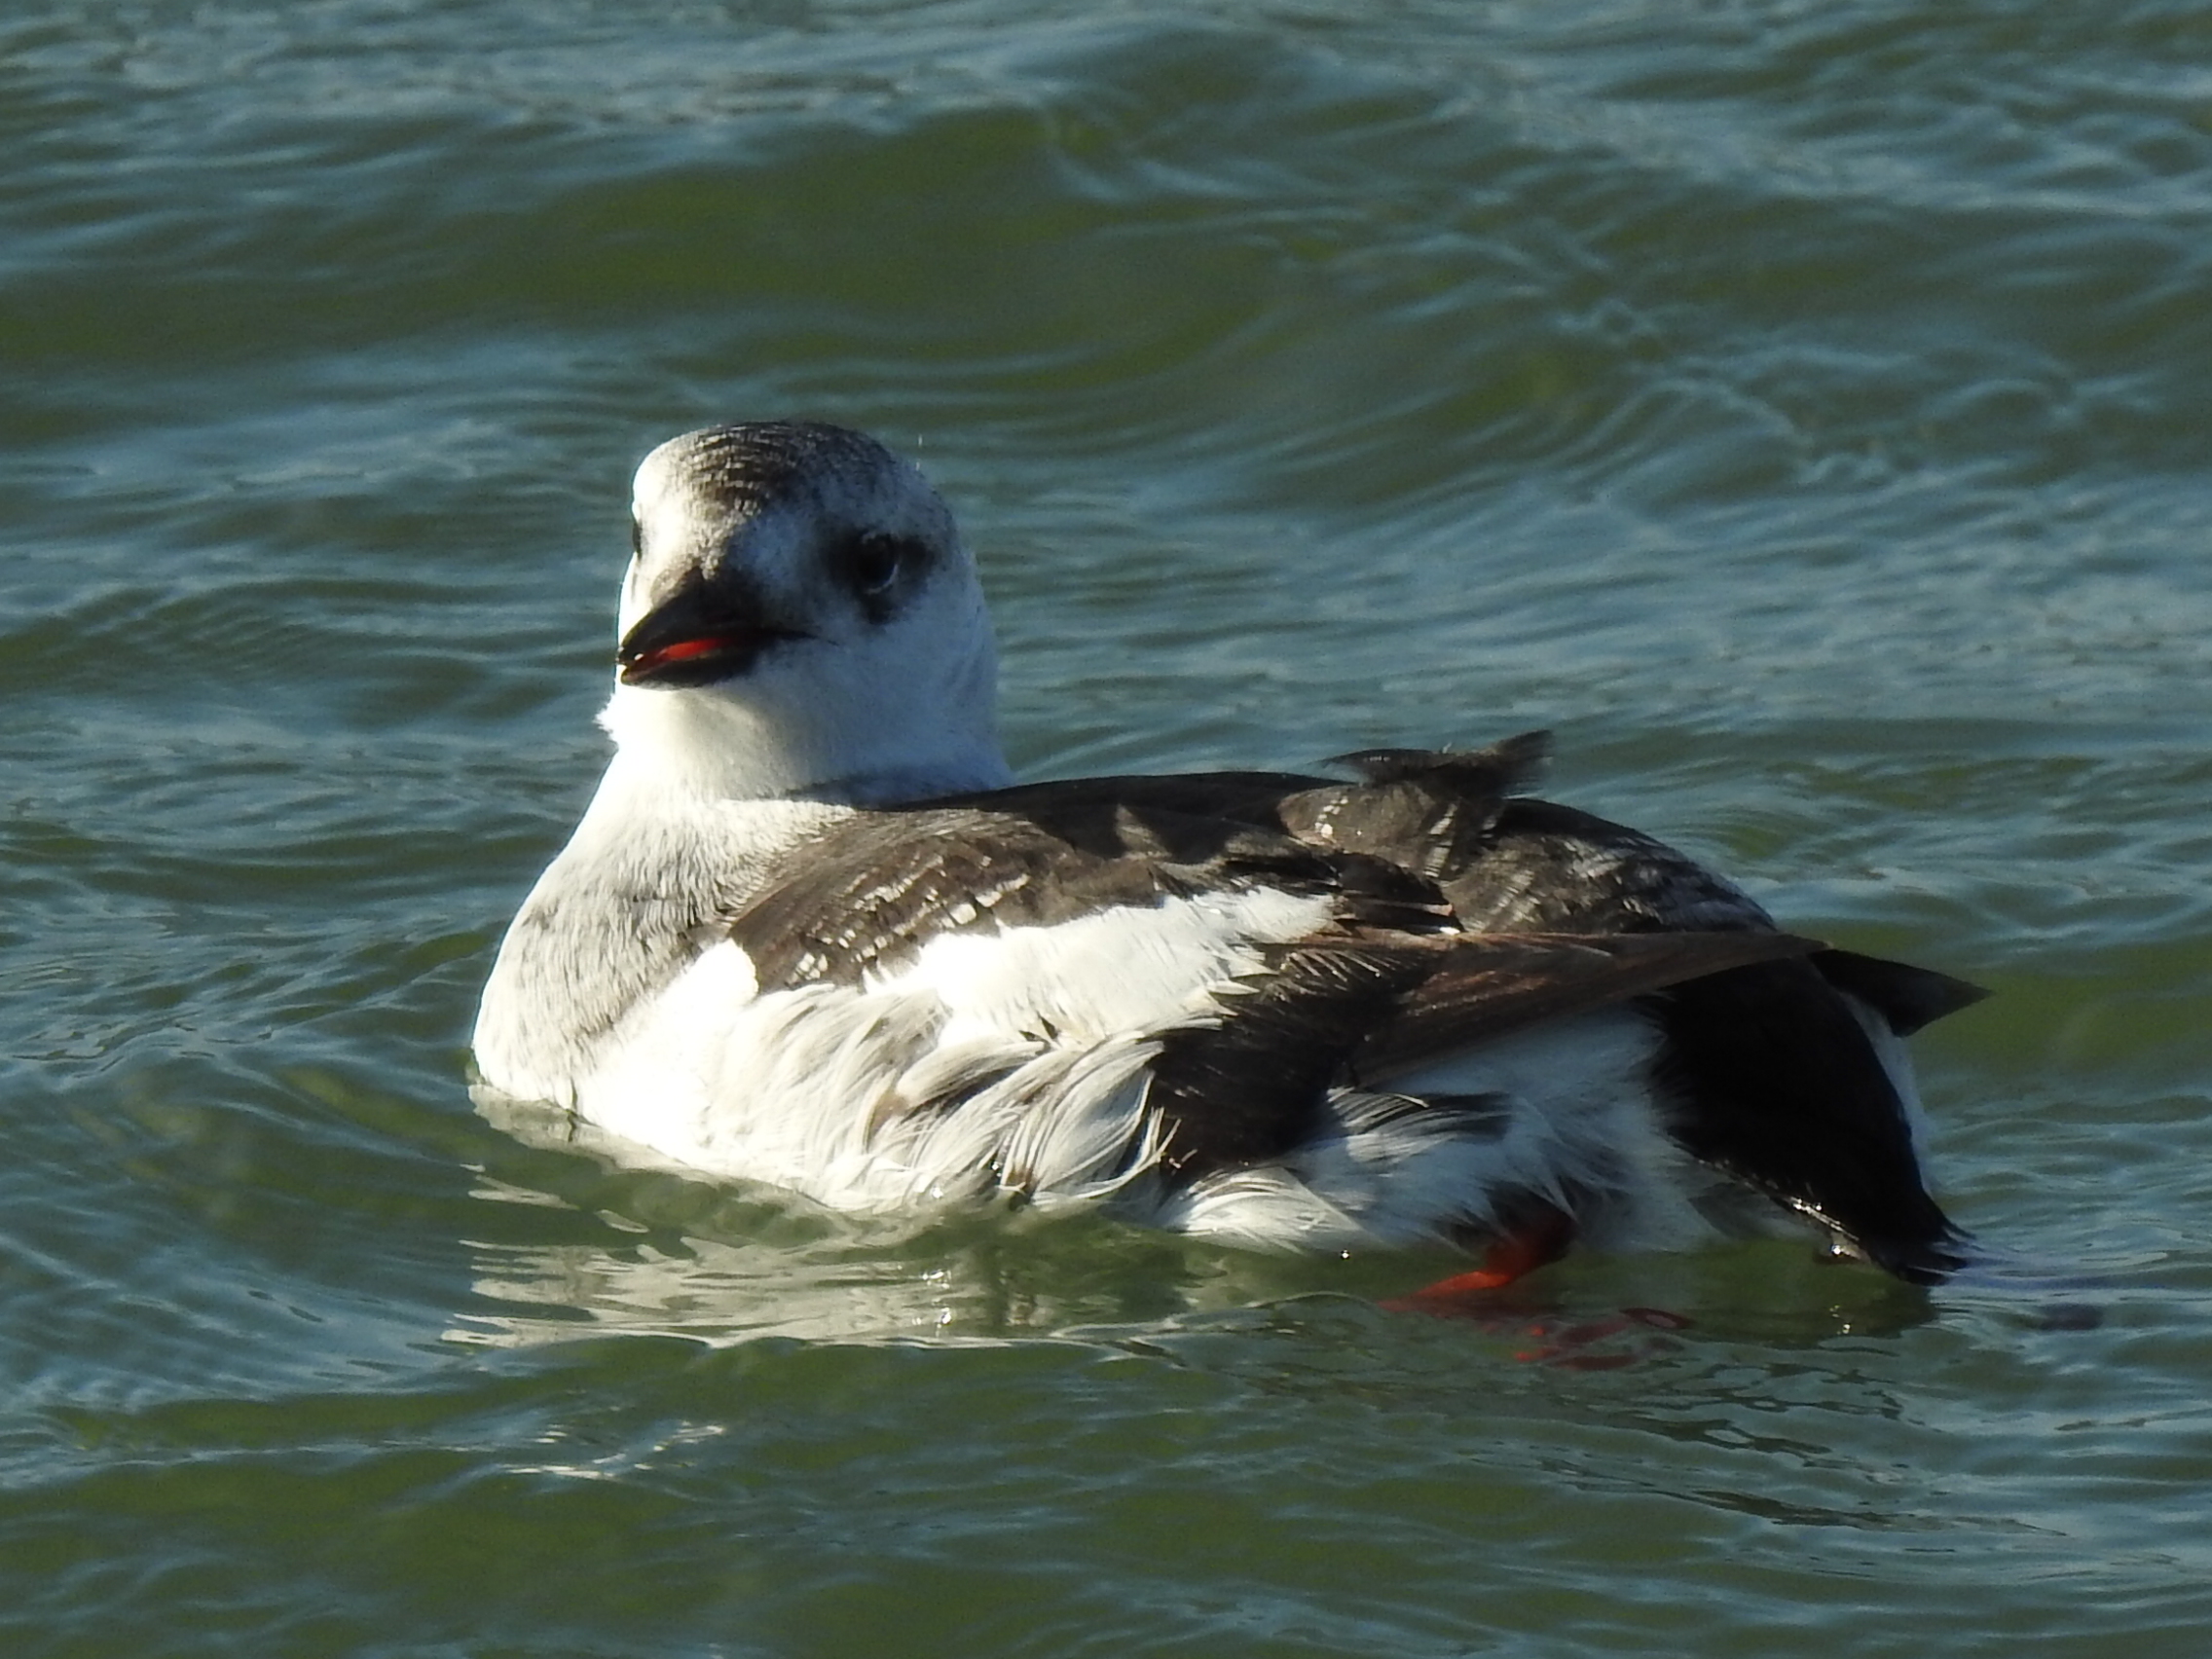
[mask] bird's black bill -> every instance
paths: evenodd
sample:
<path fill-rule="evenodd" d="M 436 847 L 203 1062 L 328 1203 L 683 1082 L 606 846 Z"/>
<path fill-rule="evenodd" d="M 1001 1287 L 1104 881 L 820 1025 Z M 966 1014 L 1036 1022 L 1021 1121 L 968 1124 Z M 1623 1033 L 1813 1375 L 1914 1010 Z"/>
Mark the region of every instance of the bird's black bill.
<path fill-rule="evenodd" d="M 751 672 L 763 653 L 779 644 L 805 637 L 796 631 L 775 625 L 759 616 L 707 604 L 694 595 L 681 595 L 642 618 L 617 646 L 618 675 L 622 684 L 676 688 L 703 685 L 740 677 Z"/>

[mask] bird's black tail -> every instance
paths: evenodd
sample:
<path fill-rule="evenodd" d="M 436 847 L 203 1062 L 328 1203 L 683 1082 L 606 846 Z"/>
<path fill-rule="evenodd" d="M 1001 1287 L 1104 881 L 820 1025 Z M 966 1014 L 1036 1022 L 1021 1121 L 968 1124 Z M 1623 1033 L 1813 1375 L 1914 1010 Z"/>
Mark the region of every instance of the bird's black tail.
<path fill-rule="evenodd" d="M 1669 1132 L 1691 1156 L 1833 1230 L 1849 1246 L 1903 1281 L 1938 1283 L 1970 1261 L 1970 1240 L 1928 1194 L 1899 1090 L 1844 994 L 1859 998 L 1900 1034 L 1973 999 L 1973 988 L 1942 976 L 1844 952 L 1824 951 L 1807 958 L 1751 964 L 1676 986 L 1649 999 L 1664 1037 L 1653 1077 L 1669 1114 Z"/>

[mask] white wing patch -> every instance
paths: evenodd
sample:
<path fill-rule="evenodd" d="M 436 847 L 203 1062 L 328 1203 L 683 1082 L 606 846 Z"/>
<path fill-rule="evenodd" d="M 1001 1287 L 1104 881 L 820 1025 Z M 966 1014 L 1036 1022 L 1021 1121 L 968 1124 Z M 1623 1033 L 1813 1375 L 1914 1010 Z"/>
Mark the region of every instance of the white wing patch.
<path fill-rule="evenodd" d="M 1256 946 L 1300 939 L 1324 924 L 1331 902 L 1269 889 L 1211 893 L 1145 907 L 1118 906 L 1053 926 L 940 936 L 924 947 L 915 965 L 877 981 L 883 991 L 932 993 L 947 1011 L 947 1039 L 956 1043 L 993 1036 L 1027 1036 L 1068 1047 L 1161 1031 L 1217 1012 L 1212 997 L 1236 976 L 1256 973 L 1265 965 Z"/>

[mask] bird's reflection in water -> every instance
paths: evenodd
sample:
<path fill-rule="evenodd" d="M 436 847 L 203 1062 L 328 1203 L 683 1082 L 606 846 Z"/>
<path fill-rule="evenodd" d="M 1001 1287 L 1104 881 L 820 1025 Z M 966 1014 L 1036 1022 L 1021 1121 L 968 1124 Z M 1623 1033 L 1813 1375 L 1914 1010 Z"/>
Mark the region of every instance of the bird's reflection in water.
<path fill-rule="evenodd" d="M 705 1181 L 676 1168 L 639 1169 L 636 1148 L 600 1147 L 591 1128 L 550 1109 L 483 1097 L 483 1115 L 522 1146 L 478 1176 L 474 1196 L 498 1221 L 472 1242 L 478 1306 L 453 1333 L 458 1341 L 517 1345 L 618 1333 L 674 1335 L 714 1342 L 776 1336 L 823 1339 L 919 1337 L 992 1339 L 1155 1321 L 1197 1310 L 1237 1307 L 1326 1289 L 1381 1296 L 1405 1284 L 1407 1269 L 1387 1264 L 1276 1257 L 1229 1250 L 1088 1213 L 1011 1211 L 1002 1204 L 888 1215 L 835 1213 L 777 1188 Z"/>
<path fill-rule="evenodd" d="M 456 1341 L 515 1346 L 612 1334 L 665 1335 L 717 1344 L 754 1339 L 988 1341 L 1087 1331 L 1157 1328 L 1235 1309 L 1269 1308 L 1294 1324 L 1362 1309 L 1360 1324 L 1418 1343 L 1461 1333 L 1494 1339 L 1501 1358 L 1604 1366 L 1738 1344 L 1793 1348 L 1845 1336 L 1899 1333 L 1938 1315 L 1936 1301 L 1862 1265 L 1824 1263 L 1803 1243 L 1764 1242 L 1677 1256 L 1573 1257 L 1475 1307 L 1401 1312 L 1407 1294 L 1461 1262 L 1445 1252 L 1347 1258 L 1255 1254 L 1119 1222 L 1095 1213 L 1011 1212 L 1002 1206 L 872 1216 L 833 1212 L 776 1188 L 705 1181 L 676 1168 L 639 1169 L 636 1148 L 604 1146 L 565 1113 L 485 1097 L 479 1105 L 508 1150 L 480 1172 L 473 1195 L 486 1224 L 472 1240 L 475 1306 L 450 1333 Z"/>

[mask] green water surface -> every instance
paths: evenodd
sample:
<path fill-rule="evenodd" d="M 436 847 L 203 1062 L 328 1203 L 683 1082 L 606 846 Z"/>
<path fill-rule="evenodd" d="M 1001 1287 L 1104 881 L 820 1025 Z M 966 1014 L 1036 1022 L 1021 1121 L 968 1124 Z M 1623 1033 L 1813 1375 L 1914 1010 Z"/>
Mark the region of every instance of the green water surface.
<path fill-rule="evenodd" d="M 2201 1655 L 2212 1650 L 2212 4 L 1988 0 L 1206 3 L 19 0 L 0 32 L 0 1652 L 57 1656 L 1451 1655 Z M 789 414 L 862 424 L 923 461 L 964 517 L 999 612 L 1010 747 L 1023 772 L 1306 763 L 1355 747 L 1560 732 L 1554 794 L 1650 829 L 1729 868 L 1796 929 L 1971 976 L 1998 993 L 1918 1043 L 1945 1203 L 2020 1265 L 2011 1285 L 1915 1292 L 1787 1242 L 1563 1263 L 1482 1320 L 1435 1321 L 1380 1307 L 1449 1262 L 1269 1260 L 1078 1218 L 835 1218 L 775 1194 L 610 1167 L 472 1110 L 463 1049 L 490 950 L 595 779 L 630 467 L 660 437 L 710 421 Z"/>

